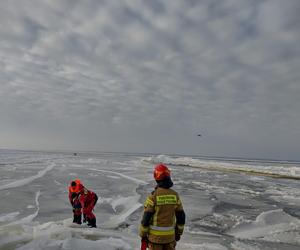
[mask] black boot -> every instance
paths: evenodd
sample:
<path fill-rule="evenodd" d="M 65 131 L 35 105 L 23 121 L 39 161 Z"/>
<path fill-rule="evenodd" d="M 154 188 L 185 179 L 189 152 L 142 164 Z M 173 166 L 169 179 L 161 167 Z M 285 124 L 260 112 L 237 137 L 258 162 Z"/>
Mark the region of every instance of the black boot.
<path fill-rule="evenodd" d="M 75 223 L 80 225 L 81 223 L 81 214 L 77 215 L 74 214 L 73 223 Z"/>
<path fill-rule="evenodd" d="M 76 223 L 77 219 L 77 215 L 73 214 L 73 223 Z"/>
<path fill-rule="evenodd" d="M 92 218 L 94 219 L 87 219 L 88 223 L 87 225 L 90 227 L 94 228 L 98 227 L 96 225 L 96 218 Z"/>

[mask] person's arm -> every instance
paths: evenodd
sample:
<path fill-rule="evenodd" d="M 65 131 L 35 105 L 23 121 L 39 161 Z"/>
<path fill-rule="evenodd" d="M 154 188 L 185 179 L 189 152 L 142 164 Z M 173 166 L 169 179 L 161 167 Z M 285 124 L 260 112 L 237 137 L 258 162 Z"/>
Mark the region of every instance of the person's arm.
<path fill-rule="evenodd" d="M 69 200 L 71 205 L 73 206 L 73 199 L 72 194 L 74 193 L 70 192 L 69 193 Z"/>
<path fill-rule="evenodd" d="M 180 240 L 180 236 L 182 235 L 184 230 L 185 220 L 186 216 L 183 208 L 182 203 L 179 197 L 178 198 L 177 206 L 175 211 L 176 221 L 175 233 L 176 241 L 178 241 Z"/>
<path fill-rule="evenodd" d="M 155 212 L 155 206 L 154 199 L 152 195 L 150 195 L 146 200 L 144 204 L 144 211 L 140 227 L 139 234 L 141 238 L 146 238 L 148 234 L 149 230 L 150 222 Z"/>

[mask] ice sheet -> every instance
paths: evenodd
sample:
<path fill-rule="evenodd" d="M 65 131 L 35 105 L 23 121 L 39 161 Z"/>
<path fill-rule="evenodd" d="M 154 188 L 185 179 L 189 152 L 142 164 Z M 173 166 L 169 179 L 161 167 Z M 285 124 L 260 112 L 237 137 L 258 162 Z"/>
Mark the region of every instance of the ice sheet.
<path fill-rule="evenodd" d="M 138 234 L 138 229 L 141 219 L 143 202 L 156 185 L 152 174 L 155 161 L 160 161 L 166 156 L 147 158 L 139 156 L 107 153 L 99 154 L 89 153 L 85 155 L 80 153 L 75 157 L 67 153 L 58 155 L 54 154 L 30 152 L 23 153 L 13 152 L 4 161 L 10 165 L 1 165 L 0 173 L 3 180 L 15 179 L 9 190 L 0 190 L 1 209 L 0 222 L 0 249 L 78 249 L 109 249 L 139 249 L 140 241 Z M 220 166 L 224 168 L 241 167 L 278 173 L 288 172 L 295 166 L 272 162 L 251 162 L 247 164 L 243 161 L 234 163 L 215 160 L 194 159 L 195 167 L 191 164 L 192 158 L 184 157 L 177 163 L 178 157 L 170 157 L 165 162 L 172 161 L 170 167 L 175 190 L 180 194 L 187 216 L 185 232 L 176 249 L 181 250 L 205 249 L 212 250 L 298 250 L 300 245 L 299 238 L 299 220 L 300 216 L 299 195 L 299 181 L 284 179 L 284 180 L 238 173 L 218 171 L 212 171 L 206 166 Z M 72 224 L 72 209 L 68 199 L 68 185 L 73 178 L 80 178 L 86 187 L 96 192 L 99 197 L 95 210 L 98 229 L 89 229 L 86 225 L 78 226 Z M 5 170 L 6 167 L 16 167 L 15 172 Z M 14 153 L 19 164 L 14 163 Z"/>
<path fill-rule="evenodd" d="M 55 166 L 55 164 L 53 163 L 51 163 L 44 169 L 40 171 L 35 175 L 31 176 L 27 178 L 22 179 L 8 183 L 9 184 L 1 185 L 0 187 L 0 191 L 2 190 L 19 187 L 26 185 L 39 178 L 43 177 L 47 172 L 52 170 Z"/>
<path fill-rule="evenodd" d="M 247 165 L 242 162 L 236 163 L 223 162 L 219 161 L 195 159 L 190 157 L 176 157 L 176 158 L 165 155 L 161 155 L 157 156 L 149 157 L 142 160 L 152 163 L 161 163 L 177 165 L 187 166 L 199 168 L 216 171 L 224 171 L 233 172 L 233 171 L 261 175 L 286 178 L 300 178 L 300 166 L 294 166 L 286 165 L 282 166 L 283 164 L 279 166 L 274 163 L 273 165 L 267 165 L 261 166 L 258 162 L 254 162 L 257 164 L 247 164 Z"/>
<path fill-rule="evenodd" d="M 253 222 L 243 222 L 236 225 L 227 233 L 238 238 L 247 239 L 256 239 L 268 241 L 277 241 L 289 243 L 300 244 L 300 233 L 299 235 L 300 227 L 300 220 L 297 219 L 287 214 L 281 209 L 277 209 L 261 213 Z"/>
<path fill-rule="evenodd" d="M 2 215 L 0 215 L 0 222 L 8 222 L 13 220 L 21 213 L 19 212 L 13 212 L 8 214 Z"/>

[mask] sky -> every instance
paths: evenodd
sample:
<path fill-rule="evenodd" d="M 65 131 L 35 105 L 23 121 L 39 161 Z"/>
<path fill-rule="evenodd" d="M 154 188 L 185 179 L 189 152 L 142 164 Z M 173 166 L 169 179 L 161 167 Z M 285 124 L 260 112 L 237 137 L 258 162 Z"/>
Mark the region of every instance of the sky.
<path fill-rule="evenodd" d="M 105 0 L 0 0 L 0 148 L 51 150 L 116 151 L 121 152 L 145 152 L 167 154 L 182 154 L 300 160 L 300 0 L 292 0 Z"/>

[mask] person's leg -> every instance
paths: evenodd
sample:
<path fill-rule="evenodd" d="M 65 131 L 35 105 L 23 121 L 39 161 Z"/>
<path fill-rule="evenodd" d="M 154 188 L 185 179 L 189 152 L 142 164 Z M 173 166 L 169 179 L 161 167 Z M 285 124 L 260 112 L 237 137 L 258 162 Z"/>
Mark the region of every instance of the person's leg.
<path fill-rule="evenodd" d="M 175 240 L 174 242 L 168 243 L 170 244 L 165 244 L 163 250 L 175 250 L 176 242 Z"/>
<path fill-rule="evenodd" d="M 75 199 L 73 207 L 74 208 L 73 210 L 74 216 L 73 223 L 81 224 L 81 205 L 79 199 Z"/>
<path fill-rule="evenodd" d="M 81 209 L 73 209 L 73 223 L 81 224 Z"/>
<path fill-rule="evenodd" d="M 148 244 L 149 250 L 163 250 L 163 245 L 159 244 L 154 244 L 156 243 L 149 242 Z"/>
<path fill-rule="evenodd" d="M 93 212 L 92 212 L 94 207 L 94 203 L 93 203 L 89 205 L 84 209 L 84 214 L 86 214 L 86 218 L 88 223 L 88 226 L 95 227 L 96 227 L 96 218 Z"/>

